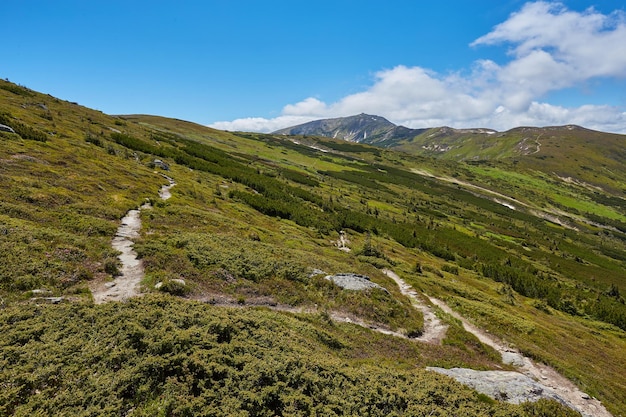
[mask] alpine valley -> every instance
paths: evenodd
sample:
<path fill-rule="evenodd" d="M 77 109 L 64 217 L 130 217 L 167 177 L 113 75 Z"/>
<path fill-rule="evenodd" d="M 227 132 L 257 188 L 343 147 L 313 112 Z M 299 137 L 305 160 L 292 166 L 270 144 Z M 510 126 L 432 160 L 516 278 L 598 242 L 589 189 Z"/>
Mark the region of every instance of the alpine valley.
<path fill-rule="evenodd" d="M 105 416 L 612 416 L 626 415 L 626 303 L 626 137 L 577 127 L 521 127 L 501 133 L 489 129 L 405 128 L 373 114 L 322 120 L 268 134 L 220 131 L 186 121 L 146 115 L 110 115 L 0 79 L 0 416 L 52 415 Z"/>

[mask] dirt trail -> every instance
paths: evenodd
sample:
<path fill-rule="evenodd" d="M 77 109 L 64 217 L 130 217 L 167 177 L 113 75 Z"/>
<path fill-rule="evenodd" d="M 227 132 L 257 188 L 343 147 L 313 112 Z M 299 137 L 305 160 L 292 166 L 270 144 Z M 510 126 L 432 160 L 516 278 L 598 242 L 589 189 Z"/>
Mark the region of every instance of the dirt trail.
<path fill-rule="evenodd" d="M 544 364 L 536 363 L 523 355 L 516 349 L 509 347 L 503 341 L 472 324 L 466 319 L 454 311 L 442 301 L 435 298 L 429 297 L 432 303 L 462 322 L 465 330 L 475 335 L 484 344 L 492 347 L 502 355 L 503 362 L 517 367 L 518 371 L 538 381 L 567 402 L 585 417 L 613 417 L 596 398 L 591 398 L 572 383 L 552 368 Z"/>
<path fill-rule="evenodd" d="M 502 200 L 515 209 L 516 204 L 528 208 L 532 208 L 530 205 L 514 198 L 492 190 L 452 177 L 442 176 L 437 176 L 427 171 L 419 169 L 412 168 L 411 172 L 422 176 L 457 185 L 479 191 L 477 192 L 488 194 Z M 499 204 L 502 204 L 502 201 L 498 201 Z"/>
<path fill-rule="evenodd" d="M 150 203 L 146 202 L 138 209 L 131 210 L 122 218 L 121 223 L 111 243 L 113 249 L 121 252 L 118 258 L 121 264 L 120 275 L 111 282 L 101 283 L 92 289 L 92 293 L 95 305 L 109 301 L 123 301 L 136 296 L 140 296 L 139 285 L 144 276 L 144 270 L 142 261 L 137 258 L 137 254 L 133 248 L 135 238 L 139 237 L 139 232 L 141 228 L 141 210 L 152 209 Z M 160 199 L 166 200 L 171 197 L 170 189 L 175 185 L 174 179 L 164 175 L 162 176 L 168 180 L 169 184 L 162 186 L 159 192 Z"/>
<path fill-rule="evenodd" d="M 535 140 L 536 144 L 536 150 L 532 153 L 535 154 L 536 154 L 540 152 L 541 148 L 541 143 L 539 141 L 540 137 L 541 139 L 542 134 L 539 134 L 536 138 Z"/>
<path fill-rule="evenodd" d="M 196 299 L 203 302 L 207 302 L 214 306 L 236 308 L 264 307 L 274 311 L 286 312 L 298 314 L 319 314 L 323 311 L 316 308 L 306 307 L 294 307 L 289 305 L 276 303 L 272 298 L 266 297 L 259 297 L 246 300 L 243 304 L 233 298 L 223 294 L 214 294 L 212 295 L 205 295 Z M 329 317 L 332 321 L 340 323 L 350 323 L 383 334 L 406 339 L 409 339 L 405 334 L 391 330 L 384 326 L 366 322 L 352 314 L 340 311 L 327 311 Z"/>
<path fill-rule="evenodd" d="M 413 307 L 421 311 L 424 318 L 424 329 L 423 334 L 416 339 L 416 340 L 428 343 L 440 345 L 446 334 L 448 327 L 435 315 L 433 310 L 427 305 L 422 302 L 419 297 L 417 292 L 409 285 L 400 278 L 397 274 L 390 270 L 384 269 L 383 272 L 389 277 L 393 279 L 400 288 L 402 294 L 410 298 L 412 302 Z"/>
<path fill-rule="evenodd" d="M 519 207 L 524 207 L 532 215 L 539 218 L 572 230 L 577 231 L 578 229 L 567 222 L 562 220 L 559 216 L 576 221 L 581 221 L 589 224 L 593 224 L 589 220 L 581 216 L 576 216 L 570 213 L 552 208 L 540 208 L 495 191 L 464 181 L 452 177 L 442 176 L 437 176 L 427 171 L 419 169 L 412 168 L 410 172 L 426 177 L 431 178 L 450 183 L 476 191 L 480 195 L 486 198 L 484 194 L 492 196 L 491 200 L 508 208 L 517 211 Z M 604 225 L 599 225 L 599 227 L 608 228 Z M 538 142 L 538 148 L 542 145 Z"/>
<path fill-rule="evenodd" d="M 549 366 L 537 363 L 524 356 L 516 349 L 512 348 L 501 340 L 476 326 L 454 311 L 442 301 L 435 298 L 426 296 L 431 303 L 462 322 L 465 330 L 473 334 L 484 344 L 493 348 L 501 354 L 503 362 L 517 367 L 519 372 L 534 379 L 553 392 L 586 417 L 613 417 L 598 400 L 591 398 L 572 383 Z M 448 327 L 437 318 L 431 308 L 423 303 L 414 289 L 391 270 L 382 270 L 386 275 L 394 280 L 400 288 L 401 292 L 412 300 L 414 307 L 422 311 L 424 315 L 424 333 L 417 340 L 429 343 L 440 344 L 446 333 Z"/>

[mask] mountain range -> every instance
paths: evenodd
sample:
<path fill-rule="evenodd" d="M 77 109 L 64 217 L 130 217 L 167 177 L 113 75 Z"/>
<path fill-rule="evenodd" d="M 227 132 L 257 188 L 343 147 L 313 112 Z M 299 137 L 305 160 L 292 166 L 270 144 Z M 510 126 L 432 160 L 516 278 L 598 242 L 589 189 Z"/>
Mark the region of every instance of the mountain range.
<path fill-rule="evenodd" d="M 574 125 L 543 127 L 520 127 L 501 132 L 484 128 L 457 129 L 448 127 L 414 129 L 398 126 L 379 116 L 360 114 L 355 116 L 318 120 L 279 130 L 273 133 L 280 135 L 318 136 L 371 145 L 422 156 L 468 163 L 477 163 L 491 161 L 507 161 L 525 169 L 534 169 L 583 183 L 593 184 L 621 192 L 626 177 L 623 168 L 626 161 L 626 140 L 624 135 L 595 131 Z"/>

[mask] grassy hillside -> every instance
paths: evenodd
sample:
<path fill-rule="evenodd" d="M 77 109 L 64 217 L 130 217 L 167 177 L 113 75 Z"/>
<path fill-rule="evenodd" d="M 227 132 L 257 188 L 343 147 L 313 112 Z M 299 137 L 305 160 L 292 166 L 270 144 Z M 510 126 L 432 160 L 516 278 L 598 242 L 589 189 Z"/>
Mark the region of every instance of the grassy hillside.
<path fill-rule="evenodd" d="M 432 129 L 411 139 L 399 141 L 393 144 L 391 148 L 414 154 L 449 160 L 496 164 L 501 163 L 515 164 L 515 170 L 540 171 L 556 181 L 572 183 L 586 186 L 588 190 L 597 193 L 608 192 L 616 194 L 620 198 L 624 197 L 624 183 L 626 179 L 623 167 L 626 159 L 623 149 L 626 144 L 626 136 L 595 131 L 572 125 L 542 128 L 526 127 L 515 128 L 505 132 L 498 132 L 481 129 L 462 129 L 440 128 Z"/>
<path fill-rule="evenodd" d="M 202 407 L 219 407 L 214 392 L 238 392 L 227 403 L 242 415 L 322 415 L 360 413 L 342 404 L 344 400 L 386 413 L 484 415 L 537 415 L 544 404 L 526 408 L 491 402 L 423 369 L 426 365 L 495 369 L 504 367 L 497 356 L 442 313 L 452 328 L 441 347 L 380 335 L 353 325 L 338 325 L 328 321 L 329 313 L 338 313 L 411 335 L 422 332 L 423 319 L 380 268 L 391 268 L 417 289 L 444 300 L 474 322 L 539 360 L 552 365 L 615 413 L 625 413 L 626 320 L 625 289 L 626 215 L 619 190 L 620 174 L 602 179 L 600 167 L 592 167 L 604 189 L 591 188 L 585 178 L 567 181 L 554 176 L 550 158 L 521 162 L 457 163 L 327 139 L 222 132 L 184 121 L 141 115 L 113 117 L 0 80 L 0 123 L 12 126 L 17 133 L 0 132 L 0 180 L 3 190 L 0 215 L 0 285 L 3 364 L 1 409 L 4 414 L 85 410 L 85 414 L 115 414 L 134 408 L 138 414 L 193 415 Z M 144 291 L 154 292 L 157 281 L 177 297 L 154 294 L 125 304 L 93 306 L 89 287 L 112 279 L 120 265 L 109 243 L 123 214 L 149 198 L 153 209 L 142 211 L 143 230 L 135 246 L 146 268 Z M 322 279 L 326 273 L 352 272 L 366 275 L 389 291 L 349 292 Z M 166 161 L 177 184 L 166 202 L 157 199 L 164 171 L 153 164 L 156 158 Z M 226 310 L 208 305 L 223 300 L 243 306 L 260 304 L 310 313 L 282 313 L 263 310 Z M 65 298 L 60 305 L 42 305 L 41 289 Z M 339 251 L 336 242 L 345 230 L 351 252 Z M 45 347 L 53 352 L 43 360 L 34 353 Z M 385 405 L 371 405 L 373 397 L 390 399 Z M 90 366 L 99 370 L 85 374 L 70 372 Z M 182 277 L 186 286 L 166 285 Z M 218 341 L 225 327 L 232 338 Z M 85 390 L 70 397 L 78 385 Z M 161 335 L 172 335 L 168 345 Z"/>

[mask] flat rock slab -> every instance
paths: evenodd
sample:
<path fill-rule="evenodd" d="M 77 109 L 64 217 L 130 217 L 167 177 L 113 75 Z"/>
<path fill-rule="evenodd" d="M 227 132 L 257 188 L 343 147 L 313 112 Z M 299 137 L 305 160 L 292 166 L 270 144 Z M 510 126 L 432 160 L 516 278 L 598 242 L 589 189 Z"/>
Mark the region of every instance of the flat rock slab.
<path fill-rule="evenodd" d="M 434 367 L 427 367 L 426 369 L 454 378 L 459 382 L 472 388 L 479 392 L 488 396 L 496 400 L 517 404 L 525 402 L 534 402 L 542 398 L 555 400 L 571 408 L 575 408 L 568 402 L 559 396 L 551 389 L 537 382 L 526 375 L 511 371 L 478 371 L 470 369 L 460 368 L 455 368 L 449 369 Z"/>
<path fill-rule="evenodd" d="M 387 290 L 375 283 L 371 282 L 367 276 L 357 274 L 347 273 L 341 273 L 334 275 L 327 275 L 324 279 L 331 281 L 336 285 L 344 289 L 350 290 L 361 291 L 373 288 L 377 288 L 387 292 Z"/>

